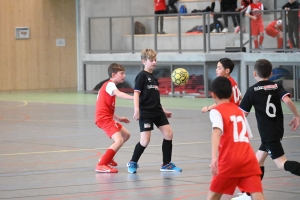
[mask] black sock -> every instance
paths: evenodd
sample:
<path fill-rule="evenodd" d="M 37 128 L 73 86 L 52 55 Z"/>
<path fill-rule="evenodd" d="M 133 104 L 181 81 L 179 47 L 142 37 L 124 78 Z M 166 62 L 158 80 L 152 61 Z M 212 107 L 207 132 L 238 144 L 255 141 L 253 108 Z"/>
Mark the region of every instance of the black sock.
<path fill-rule="evenodd" d="M 265 168 L 264 166 L 260 166 L 261 172 L 262 172 L 261 176 L 261 180 L 262 180 L 264 176 Z"/>
<path fill-rule="evenodd" d="M 295 161 L 286 161 L 284 164 L 284 168 L 285 170 L 290 172 L 295 175 L 300 176 L 300 163 Z"/>
<path fill-rule="evenodd" d="M 162 145 L 163 161 L 163 165 L 169 164 L 171 160 L 172 154 L 172 140 L 168 140 L 164 139 Z"/>
<path fill-rule="evenodd" d="M 146 147 L 143 146 L 139 143 L 141 142 L 138 142 L 135 147 L 133 155 L 131 161 L 135 162 L 139 162 L 137 161 L 141 158 L 140 157 L 143 153 Z"/>

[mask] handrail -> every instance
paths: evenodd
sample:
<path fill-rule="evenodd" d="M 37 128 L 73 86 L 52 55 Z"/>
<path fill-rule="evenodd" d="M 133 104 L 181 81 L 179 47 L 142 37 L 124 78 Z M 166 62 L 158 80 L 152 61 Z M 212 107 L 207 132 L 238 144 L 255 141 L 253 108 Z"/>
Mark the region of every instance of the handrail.
<path fill-rule="evenodd" d="M 148 36 L 153 36 L 154 40 L 154 49 L 161 52 L 176 52 L 180 53 L 194 51 L 203 51 L 204 53 L 208 53 L 212 51 L 223 51 L 227 49 L 219 48 L 215 49 L 211 48 L 211 37 L 210 28 L 211 20 L 210 18 L 212 13 L 208 12 L 204 12 L 202 13 L 194 13 L 182 14 L 178 13 L 172 14 L 148 15 L 124 16 L 95 17 L 88 18 L 88 53 L 118 53 L 129 52 L 134 53 L 142 49 L 135 49 L 136 39 L 134 32 L 134 23 L 135 19 L 145 18 L 149 18 L 154 19 L 153 21 L 154 33 Z M 203 28 L 202 39 L 203 48 L 183 49 L 182 46 L 182 38 L 185 33 L 181 33 L 182 27 L 182 20 L 187 20 L 183 17 L 192 17 L 190 16 L 202 17 L 202 24 Z M 177 17 L 177 35 L 178 47 L 170 49 L 160 49 L 158 43 L 158 39 L 161 38 L 157 33 L 158 31 L 156 26 L 157 18 L 162 16 L 166 18 L 171 17 Z M 113 37 L 116 31 L 114 31 L 114 19 L 130 19 L 131 28 L 129 33 L 131 38 L 130 49 L 114 49 Z M 93 28 L 91 24 L 93 20 L 108 20 L 108 38 L 102 38 L 103 41 L 108 42 L 108 48 L 96 49 L 92 49 L 92 45 L 94 44 L 93 37 Z M 249 43 L 250 48 L 249 49 L 250 52 L 275 50 L 279 50 L 277 48 L 259 49 L 253 49 L 252 46 L 251 27 L 249 22 L 249 40 L 243 43 L 243 35 L 242 30 L 239 36 L 239 45 L 235 47 L 242 52 L 243 47 Z M 285 25 L 287 21 L 286 16 L 284 10 L 266 10 L 262 13 L 267 14 L 273 13 L 275 18 L 278 12 L 283 16 L 282 20 Z M 239 15 L 240 21 L 240 28 L 245 27 L 243 20 L 243 13 L 231 12 L 220 12 L 217 14 L 228 15 L 233 15 L 231 14 Z M 286 45 L 287 38 L 286 33 L 286 28 L 287 27 L 283 26 L 283 32 L 286 34 L 283 34 L 284 46 L 281 50 L 285 52 L 289 50 Z M 121 36 L 118 36 L 122 39 L 124 33 L 121 33 Z M 298 10 L 293 10 L 293 12 L 300 11 Z M 103 33 L 104 29 L 101 30 Z"/>

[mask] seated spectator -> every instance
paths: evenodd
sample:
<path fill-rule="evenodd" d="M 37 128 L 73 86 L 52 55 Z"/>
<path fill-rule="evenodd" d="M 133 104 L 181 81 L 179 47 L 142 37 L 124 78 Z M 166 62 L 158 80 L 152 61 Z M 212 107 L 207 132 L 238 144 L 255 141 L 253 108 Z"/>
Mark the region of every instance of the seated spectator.
<path fill-rule="evenodd" d="M 168 2 L 167 13 L 171 14 L 174 13 L 178 13 L 178 10 L 176 6 L 175 7 L 175 3 L 179 0 L 169 0 Z"/>
<path fill-rule="evenodd" d="M 212 4 L 211 2 L 211 10 L 213 17 L 213 29 L 211 29 L 212 31 L 212 33 L 221 32 L 219 31 L 223 30 L 223 26 L 221 22 L 217 19 L 222 18 L 222 14 L 218 13 L 214 13 L 215 4 L 215 0 L 211 0 Z M 219 0 L 220 3 L 221 0 Z M 222 10 L 222 8 L 219 9 Z M 221 4 L 220 5 L 221 7 Z"/>

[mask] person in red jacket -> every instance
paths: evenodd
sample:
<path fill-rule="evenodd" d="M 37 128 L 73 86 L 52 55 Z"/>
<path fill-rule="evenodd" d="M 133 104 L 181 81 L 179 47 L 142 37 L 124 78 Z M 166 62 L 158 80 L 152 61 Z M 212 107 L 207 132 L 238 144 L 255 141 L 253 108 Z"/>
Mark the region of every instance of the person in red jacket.
<path fill-rule="evenodd" d="M 165 0 L 154 0 L 154 8 L 155 12 L 154 13 L 158 15 L 166 14 L 166 5 Z M 159 34 L 166 34 L 163 30 L 163 16 L 158 16 L 160 17 L 155 17 L 156 23 L 156 29 Z M 160 20 L 160 31 L 158 31 L 158 20 Z"/>

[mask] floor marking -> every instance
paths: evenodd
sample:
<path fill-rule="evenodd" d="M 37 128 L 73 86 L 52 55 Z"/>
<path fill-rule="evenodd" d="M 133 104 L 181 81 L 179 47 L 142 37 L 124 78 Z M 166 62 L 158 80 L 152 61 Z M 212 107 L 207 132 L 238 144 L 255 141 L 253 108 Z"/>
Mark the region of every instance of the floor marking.
<path fill-rule="evenodd" d="M 108 148 L 106 147 L 104 148 L 98 148 L 82 149 L 64 150 L 50 151 L 34 152 L 18 153 L 4 154 L 0 154 L 0 156 L 14 156 L 23 155 L 40 154 L 56 153 L 60 153 L 77 152 L 83 151 L 100 150 L 105 150 Z M 200 144 L 204 144 L 211 143 L 211 141 L 205 141 L 201 142 L 195 142 L 179 143 L 173 144 L 173 146 L 188 145 Z M 285 137 L 282 138 L 287 139 L 300 138 L 300 136 L 289 136 Z M 125 146 L 120 148 L 124 149 L 128 149 L 136 147 L 134 146 Z M 157 144 L 159 145 L 148 145 L 148 149 L 150 147 L 161 147 L 161 144 Z M 256 141 L 261 139 L 259 138 L 253 138 L 255 139 L 251 139 L 251 141 L 256 140 Z"/>
<path fill-rule="evenodd" d="M 12 109 L 25 106 L 29 104 L 28 103 L 27 101 L 13 101 L 16 102 L 22 102 L 23 104 L 22 105 L 18 105 L 5 108 L 3 109 Z M 4 101 L 2 100 L 0 100 L 0 101 Z M 1 107 L 0 106 L 0 108 L 1 108 Z"/>

